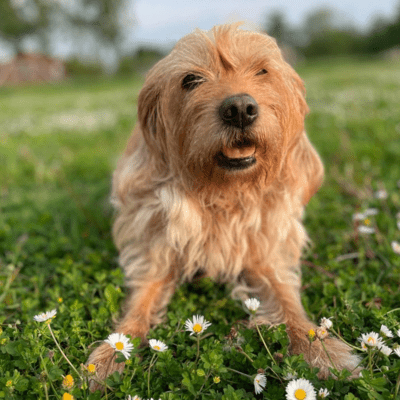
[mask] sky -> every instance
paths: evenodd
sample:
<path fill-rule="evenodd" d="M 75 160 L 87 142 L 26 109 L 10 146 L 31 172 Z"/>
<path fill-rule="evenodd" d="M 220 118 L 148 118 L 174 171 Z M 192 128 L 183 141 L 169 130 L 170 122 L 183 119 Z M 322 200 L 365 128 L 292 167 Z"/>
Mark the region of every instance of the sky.
<path fill-rule="evenodd" d="M 164 0 L 136 0 L 132 9 L 135 21 L 132 31 L 132 38 L 136 43 L 149 44 L 157 46 L 170 46 L 181 37 L 189 33 L 196 27 L 207 30 L 216 24 L 244 20 L 248 21 L 249 27 L 256 26 L 263 26 L 269 13 L 280 10 L 286 17 L 291 26 L 299 26 L 307 14 L 319 8 L 328 7 L 338 11 L 341 19 L 353 24 L 362 29 L 368 27 L 375 17 L 379 15 L 389 18 L 396 12 L 400 4 L 400 0 L 337 0 L 333 1 L 315 0 L 267 0 L 263 1 L 257 0 L 176 0 L 172 1 Z"/>
<path fill-rule="evenodd" d="M 291 27 L 300 26 L 307 14 L 320 8 L 330 8 L 337 11 L 341 21 L 352 24 L 361 29 L 366 29 L 377 16 L 389 18 L 395 14 L 400 6 L 400 0 L 304 0 L 193 0 L 132 0 L 124 15 L 124 23 L 127 29 L 127 36 L 126 49 L 131 49 L 141 45 L 161 48 L 165 51 L 170 49 L 176 41 L 196 28 L 207 30 L 218 24 L 237 21 L 246 21 L 245 28 L 252 29 L 265 26 L 265 22 L 269 14 L 275 11 L 282 11 Z M 64 59 L 71 51 L 71 45 L 60 39 L 57 43 L 55 54 Z M 0 62 L 12 57 L 12 53 L 5 43 L 0 42 Z M 31 51 L 35 51 L 34 45 Z"/>

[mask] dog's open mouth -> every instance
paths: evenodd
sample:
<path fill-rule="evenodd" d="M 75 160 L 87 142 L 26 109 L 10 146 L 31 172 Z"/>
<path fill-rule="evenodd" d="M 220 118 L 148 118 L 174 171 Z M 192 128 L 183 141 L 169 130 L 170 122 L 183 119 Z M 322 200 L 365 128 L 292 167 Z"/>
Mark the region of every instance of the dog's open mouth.
<path fill-rule="evenodd" d="M 219 167 L 226 169 L 235 170 L 240 170 L 245 169 L 256 163 L 256 158 L 255 156 L 256 148 L 255 144 L 248 141 L 244 141 L 231 146 L 223 146 L 222 150 L 218 153 L 217 158 L 217 162 Z"/>

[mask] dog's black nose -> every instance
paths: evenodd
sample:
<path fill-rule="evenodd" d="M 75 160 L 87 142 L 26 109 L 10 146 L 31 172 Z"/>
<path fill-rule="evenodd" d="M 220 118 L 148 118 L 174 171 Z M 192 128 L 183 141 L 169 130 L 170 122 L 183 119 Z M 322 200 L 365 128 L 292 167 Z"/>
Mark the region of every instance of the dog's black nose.
<path fill-rule="evenodd" d="M 239 94 L 226 98 L 221 104 L 219 108 L 219 114 L 221 118 L 226 124 L 237 127 L 242 129 L 251 124 L 255 121 L 258 116 L 258 105 L 254 98 L 247 94 Z"/>

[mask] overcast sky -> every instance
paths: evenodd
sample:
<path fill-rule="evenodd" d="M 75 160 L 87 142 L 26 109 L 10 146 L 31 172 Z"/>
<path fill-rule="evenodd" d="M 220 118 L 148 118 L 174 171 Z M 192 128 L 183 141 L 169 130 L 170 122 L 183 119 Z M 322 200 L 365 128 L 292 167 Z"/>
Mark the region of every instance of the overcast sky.
<path fill-rule="evenodd" d="M 132 32 L 132 38 L 137 42 L 158 45 L 171 44 L 197 27 L 207 30 L 216 24 L 241 20 L 246 20 L 255 25 L 264 25 L 268 13 L 278 10 L 282 11 L 291 25 L 300 25 L 306 15 L 317 8 L 326 7 L 333 8 L 339 12 L 344 21 L 348 21 L 361 28 L 368 26 L 375 17 L 379 15 L 390 18 L 397 10 L 400 0 L 337 0 L 333 1 L 315 0 L 267 0 L 263 1 L 257 0 L 177 0 L 173 1 L 163 0 L 136 0 L 132 9 L 136 25 Z"/>
<path fill-rule="evenodd" d="M 338 12 L 341 21 L 356 25 L 359 28 L 367 28 L 376 17 L 381 16 L 389 19 L 396 13 L 400 4 L 400 0 L 337 0 L 333 1 L 315 0 L 205 0 L 133 0 L 124 14 L 128 37 L 127 43 L 129 48 L 144 44 L 156 47 L 162 47 L 167 51 L 180 38 L 197 27 L 206 30 L 217 24 L 238 21 L 247 21 L 246 29 L 264 26 L 268 15 L 275 11 L 281 11 L 293 27 L 300 26 L 307 14 L 319 8 L 330 8 Z M 66 43 L 60 38 L 55 47 L 55 55 L 65 58 L 72 52 L 71 44 Z M 0 61 L 5 61 L 12 57 L 11 47 L 6 47 L 6 43 L 0 41 Z M 37 51 L 32 44 L 30 51 Z"/>

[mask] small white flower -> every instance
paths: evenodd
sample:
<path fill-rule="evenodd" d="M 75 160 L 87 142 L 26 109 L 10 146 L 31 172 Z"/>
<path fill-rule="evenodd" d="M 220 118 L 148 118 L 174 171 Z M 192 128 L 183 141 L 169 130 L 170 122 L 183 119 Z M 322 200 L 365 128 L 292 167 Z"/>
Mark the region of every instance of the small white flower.
<path fill-rule="evenodd" d="M 249 298 L 251 299 L 247 299 L 245 302 L 246 307 L 252 312 L 256 312 L 260 305 L 260 301 L 258 299 L 254 298 Z"/>
<path fill-rule="evenodd" d="M 396 214 L 396 217 L 399 221 L 400 219 L 400 212 L 399 212 Z"/>
<path fill-rule="evenodd" d="M 398 221 L 397 222 L 397 227 L 400 231 L 400 220 Z"/>
<path fill-rule="evenodd" d="M 398 348 L 393 349 L 394 353 L 399 357 L 400 357 L 400 347 L 396 347 Z"/>
<path fill-rule="evenodd" d="M 35 321 L 40 322 L 44 322 L 50 319 L 54 318 L 57 312 L 56 309 L 51 310 L 53 311 L 48 311 L 44 313 L 37 315 L 36 315 L 33 317 Z"/>
<path fill-rule="evenodd" d="M 325 398 L 329 395 L 329 391 L 325 388 L 324 389 L 320 388 L 318 394 L 319 397 L 321 398 Z"/>
<path fill-rule="evenodd" d="M 382 334 L 387 337 L 392 338 L 393 338 L 393 333 L 389 330 L 387 326 L 383 325 L 381 325 L 380 332 Z"/>
<path fill-rule="evenodd" d="M 129 396 L 125 399 L 128 400 L 142 400 L 141 398 L 136 395 L 133 397 L 131 395 L 127 395 Z"/>
<path fill-rule="evenodd" d="M 382 200 L 386 199 L 388 196 L 388 194 L 386 190 L 382 189 L 375 192 L 375 198 Z"/>
<path fill-rule="evenodd" d="M 362 334 L 360 338 L 358 339 L 361 343 L 361 346 L 363 350 L 367 350 L 368 347 L 379 347 L 382 343 L 382 339 L 377 332 L 371 332 L 366 334 Z"/>
<path fill-rule="evenodd" d="M 266 376 L 263 374 L 257 374 L 254 379 L 255 393 L 258 394 L 262 392 L 266 385 Z"/>
<path fill-rule="evenodd" d="M 117 351 L 121 352 L 125 357 L 127 359 L 130 357 L 130 353 L 133 349 L 134 347 L 132 343 L 130 343 L 129 338 L 123 334 L 119 333 L 114 333 L 109 335 L 107 339 L 104 341 L 107 343 L 113 348 Z"/>
<path fill-rule="evenodd" d="M 301 378 L 296 380 L 292 380 L 286 387 L 286 400 L 316 400 L 316 394 L 313 385 L 306 379 Z"/>
<path fill-rule="evenodd" d="M 352 218 L 354 222 L 355 221 L 360 221 L 365 219 L 366 217 L 367 216 L 363 213 L 355 213 Z"/>
<path fill-rule="evenodd" d="M 190 335 L 203 333 L 203 332 L 212 324 L 205 320 L 204 316 L 196 315 L 192 317 L 194 318 L 192 322 L 189 318 L 185 323 L 185 326 L 186 330 L 191 332 Z"/>
<path fill-rule="evenodd" d="M 359 233 L 364 234 L 371 234 L 375 233 L 375 228 L 366 226 L 364 225 L 362 225 L 357 228 Z"/>
<path fill-rule="evenodd" d="M 392 241 L 391 244 L 391 246 L 393 250 L 396 254 L 400 254 L 400 243 L 395 241 Z"/>
<path fill-rule="evenodd" d="M 297 373 L 290 373 L 290 372 L 286 374 L 283 378 L 286 380 L 292 380 L 297 378 Z"/>
<path fill-rule="evenodd" d="M 333 324 L 331 320 L 332 317 L 327 318 L 323 317 L 320 321 L 320 326 L 326 328 L 328 331 L 332 326 Z"/>
<path fill-rule="evenodd" d="M 321 326 L 316 329 L 316 336 L 321 340 L 325 339 L 329 335 L 328 331 L 325 327 Z"/>
<path fill-rule="evenodd" d="M 363 212 L 364 216 L 373 216 L 377 215 L 379 211 L 377 210 L 379 209 L 373 208 L 369 208 Z"/>
<path fill-rule="evenodd" d="M 164 343 L 161 341 L 155 339 L 151 339 L 150 338 L 149 343 L 152 349 L 159 352 L 163 352 L 168 349 L 168 346 Z"/>
<path fill-rule="evenodd" d="M 397 336 L 399 336 L 400 338 L 400 329 L 396 332 Z"/>
<path fill-rule="evenodd" d="M 379 347 L 379 350 L 384 354 L 387 356 L 388 356 L 392 353 L 392 349 L 391 349 L 387 346 L 383 344 L 382 343 Z"/>

